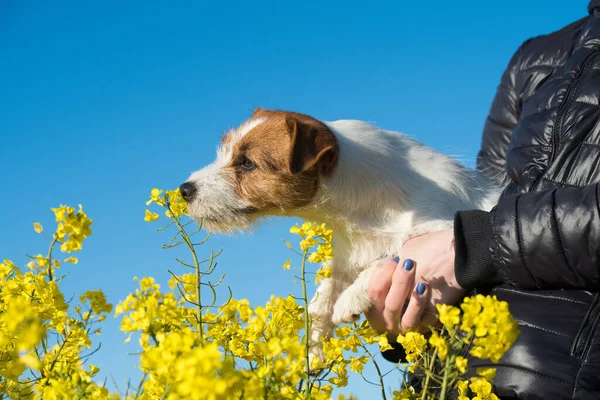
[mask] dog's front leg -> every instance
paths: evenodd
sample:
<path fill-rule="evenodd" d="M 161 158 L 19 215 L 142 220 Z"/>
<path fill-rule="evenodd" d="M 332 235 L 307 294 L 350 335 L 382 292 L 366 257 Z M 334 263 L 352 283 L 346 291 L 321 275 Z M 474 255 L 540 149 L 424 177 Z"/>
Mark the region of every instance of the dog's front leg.
<path fill-rule="evenodd" d="M 334 310 L 332 318 L 333 325 L 336 325 L 347 322 L 353 322 L 359 319 L 361 314 L 367 312 L 371 306 L 371 301 L 368 293 L 368 289 L 371 278 L 379 267 L 377 262 L 370 267 L 362 271 L 351 285 L 342 292 L 334 306 Z"/>
<path fill-rule="evenodd" d="M 318 287 L 316 293 L 310 303 L 308 309 L 311 319 L 311 330 L 309 340 L 310 351 L 311 357 L 317 357 L 320 361 L 325 361 L 325 357 L 323 351 L 322 340 L 331 337 L 333 327 L 332 318 L 335 303 L 341 293 L 348 285 L 343 279 L 339 279 L 334 272 L 332 276 L 322 281 Z"/>

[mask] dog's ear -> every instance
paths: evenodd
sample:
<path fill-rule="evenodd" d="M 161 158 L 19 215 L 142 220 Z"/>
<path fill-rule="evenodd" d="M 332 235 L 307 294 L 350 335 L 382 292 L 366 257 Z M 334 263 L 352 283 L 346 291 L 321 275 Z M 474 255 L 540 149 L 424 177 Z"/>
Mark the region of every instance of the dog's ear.
<path fill-rule="evenodd" d="M 337 164 L 339 150 L 337 140 L 329 128 L 320 122 L 309 117 L 304 118 L 302 115 L 293 115 L 286 117 L 286 123 L 290 133 L 291 141 L 289 168 L 292 174 L 296 174 L 313 169 L 326 176 L 333 172 L 333 170 Z"/>

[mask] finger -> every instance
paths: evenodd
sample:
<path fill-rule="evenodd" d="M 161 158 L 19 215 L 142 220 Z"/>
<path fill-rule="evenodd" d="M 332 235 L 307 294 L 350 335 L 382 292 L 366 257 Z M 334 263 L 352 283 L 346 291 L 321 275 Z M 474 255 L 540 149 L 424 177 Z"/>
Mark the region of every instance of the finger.
<path fill-rule="evenodd" d="M 384 309 L 385 304 L 385 300 L 391 285 L 393 275 L 400 259 L 397 257 L 392 260 L 386 262 L 377 270 L 371 279 L 369 286 L 368 293 L 371 301 L 374 308 L 380 311 Z"/>
<path fill-rule="evenodd" d="M 430 291 L 425 283 L 420 282 L 413 291 L 407 308 L 401 319 L 401 327 L 402 333 L 419 327 L 423 313 L 427 305 Z"/>
<path fill-rule="evenodd" d="M 420 324 L 420 331 L 426 331 L 432 328 L 440 327 L 441 325 L 439 319 L 439 315 L 435 307 L 428 302 L 428 304 L 422 314 Z"/>
<path fill-rule="evenodd" d="M 401 316 L 404 306 L 413 285 L 415 266 L 415 262 L 407 258 L 402 265 L 398 265 L 392 277 L 392 282 L 389 291 L 385 300 L 385 306 L 383 314 L 386 327 L 389 331 L 394 331 L 398 329 Z"/>

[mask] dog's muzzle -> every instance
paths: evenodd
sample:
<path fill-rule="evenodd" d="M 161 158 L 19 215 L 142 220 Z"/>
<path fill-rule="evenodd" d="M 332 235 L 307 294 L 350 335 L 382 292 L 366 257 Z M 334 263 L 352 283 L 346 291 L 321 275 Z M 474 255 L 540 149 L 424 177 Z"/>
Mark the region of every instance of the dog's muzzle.
<path fill-rule="evenodd" d="M 196 185 L 193 183 L 189 182 L 185 182 L 179 187 L 181 195 L 186 202 L 190 202 L 193 198 L 197 191 Z"/>

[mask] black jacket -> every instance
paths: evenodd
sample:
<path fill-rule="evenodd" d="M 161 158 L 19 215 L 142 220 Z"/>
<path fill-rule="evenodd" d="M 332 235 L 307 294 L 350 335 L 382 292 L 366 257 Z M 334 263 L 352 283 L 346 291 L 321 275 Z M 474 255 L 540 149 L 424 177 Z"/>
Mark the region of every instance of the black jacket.
<path fill-rule="evenodd" d="M 509 303 L 511 312 L 520 322 L 521 337 L 500 362 L 495 382 L 497 394 L 502 398 L 553 399 L 600 399 L 600 85 L 600 0 L 592 0 L 589 6 L 589 15 L 556 32 L 528 40 L 516 52 L 503 75 L 484 128 L 481 152 L 478 156 L 478 169 L 491 178 L 499 180 L 506 186 L 497 206 L 490 212 L 478 211 L 458 212 L 455 219 L 456 271 L 458 282 L 465 288 L 488 290 Z"/>

